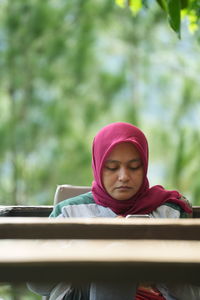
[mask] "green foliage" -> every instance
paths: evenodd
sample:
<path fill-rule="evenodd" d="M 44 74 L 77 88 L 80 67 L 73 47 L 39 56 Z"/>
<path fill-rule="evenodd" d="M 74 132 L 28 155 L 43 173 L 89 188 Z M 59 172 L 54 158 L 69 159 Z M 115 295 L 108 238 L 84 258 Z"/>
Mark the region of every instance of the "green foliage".
<path fill-rule="evenodd" d="M 188 18 L 189 22 L 189 27 L 191 32 L 195 32 L 198 28 L 199 21 L 200 15 L 200 5 L 199 1 L 191 0 L 156 0 L 161 9 L 164 11 L 168 19 L 170 26 L 177 34 L 180 39 L 181 35 L 181 15 Z M 131 0 L 133 1 L 119 0 L 115 0 L 116 4 L 117 4 L 122 7 L 126 7 L 126 2 L 134 14 L 139 12 L 142 8 L 143 6 L 146 10 L 148 7 L 148 1 L 139 1 Z"/>
<path fill-rule="evenodd" d="M 6 174 L 1 181 L 1 190 L 4 203 L 27 204 L 52 202 L 56 184 L 67 182 L 73 184 L 91 184 L 91 170 L 88 175 L 88 168 L 91 162 L 90 147 L 92 136 L 89 130 L 95 130 L 95 125 L 101 112 L 105 112 L 112 104 L 112 98 L 121 88 L 123 84 L 123 73 L 115 75 L 104 69 L 98 64 L 95 52 L 96 42 L 96 32 L 100 26 L 104 27 L 110 20 L 104 21 L 110 11 L 105 10 L 108 6 L 107 2 L 100 4 L 89 1 L 72 1 L 55 3 L 55 1 L 28 1 L 23 3 L 16 0 L 15 2 L 7 1 L 1 2 L 1 32 L 5 37 L 4 46 L 1 50 L 1 72 L 3 77 L 0 88 L 1 102 L 1 153 L 2 173 Z M 79 169 L 82 171 L 74 176 L 74 171 Z M 79 149 L 84 157 L 77 155 Z M 104 13 L 104 20 L 100 19 Z M 94 94 L 94 89 L 99 93 Z M 109 10 L 115 7 L 109 6 Z"/>
<path fill-rule="evenodd" d="M 174 0 L 168 0 L 167 2 L 168 10 L 168 12 L 167 10 L 170 25 L 175 32 L 177 32 L 179 37 L 180 37 L 180 29 L 181 9 L 181 5 L 180 0 L 172 1 Z"/>
<path fill-rule="evenodd" d="M 166 115 L 173 108 L 169 122 L 158 135 L 157 143 L 152 143 L 155 137 L 150 138 L 154 162 L 160 161 L 165 147 L 172 149 L 173 155 L 168 156 L 168 162 L 163 177 L 163 183 L 172 188 L 176 187 L 192 197 L 198 198 L 198 184 L 192 184 L 190 179 L 196 171 L 193 163 L 196 159 L 196 147 L 190 147 L 186 142 L 194 135 L 192 126 L 179 144 L 172 141 L 179 141 L 179 137 L 184 131 L 182 127 L 183 120 L 193 113 L 193 106 L 198 112 L 198 96 L 200 91 L 196 82 L 199 74 L 197 50 L 189 49 L 194 61 L 188 60 L 187 47 L 182 47 L 165 28 L 163 14 L 158 5 L 150 6 L 148 2 L 130 1 L 130 5 L 135 6 L 135 16 L 128 10 L 122 10 L 112 2 L 104 1 L 44 1 L 37 0 L 21 2 L 20 0 L 10 1 L 6 0 L 1 2 L 0 19 L 0 72 L 1 76 L 0 89 L 0 136 L 1 140 L 0 153 L 0 198 L 2 204 L 51 204 L 57 184 L 65 183 L 83 185 L 90 185 L 92 180 L 91 163 L 91 142 L 97 130 L 107 123 L 114 121 L 126 121 L 134 123 L 145 130 L 154 132 L 154 126 L 144 115 L 153 112 L 152 107 Z M 196 2 L 181 2 L 182 10 L 188 8 L 188 4 L 196 7 Z M 143 14 L 137 13 L 143 4 L 150 8 L 141 10 Z M 156 116 L 156 126 L 165 119 Z M 173 140 L 169 136 L 169 130 L 173 131 Z M 163 60 L 169 62 L 164 68 Z M 163 9 L 167 2 L 162 1 Z M 186 159 L 190 154 L 193 159 Z M 177 92 L 171 94 L 169 90 Z M 180 148 L 183 143 L 184 149 Z"/>

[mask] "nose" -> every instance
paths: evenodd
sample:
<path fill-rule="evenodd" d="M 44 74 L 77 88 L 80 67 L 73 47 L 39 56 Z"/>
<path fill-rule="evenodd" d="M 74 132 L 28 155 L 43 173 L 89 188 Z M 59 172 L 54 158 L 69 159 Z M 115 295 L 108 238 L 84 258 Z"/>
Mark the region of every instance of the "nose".
<path fill-rule="evenodd" d="M 129 174 L 127 169 L 123 167 L 122 166 L 119 170 L 118 176 L 118 180 L 124 183 L 129 181 Z"/>

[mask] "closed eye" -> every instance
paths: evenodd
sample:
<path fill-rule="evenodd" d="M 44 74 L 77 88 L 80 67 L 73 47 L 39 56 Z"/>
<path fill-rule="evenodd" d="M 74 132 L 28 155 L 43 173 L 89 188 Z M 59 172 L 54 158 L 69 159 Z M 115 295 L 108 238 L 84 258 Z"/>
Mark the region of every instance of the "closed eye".
<path fill-rule="evenodd" d="M 119 168 L 117 167 L 110 167 L 106 166 L 105 168 L 108 170 L 113 171 L 115 171 Z"/>
<path fill-rule="evenodd" d="M 140 164 L 139 166 L 133 167 L 129 167 L 130 170 L 136 170 L 140 168 L 141 166 Z"/>

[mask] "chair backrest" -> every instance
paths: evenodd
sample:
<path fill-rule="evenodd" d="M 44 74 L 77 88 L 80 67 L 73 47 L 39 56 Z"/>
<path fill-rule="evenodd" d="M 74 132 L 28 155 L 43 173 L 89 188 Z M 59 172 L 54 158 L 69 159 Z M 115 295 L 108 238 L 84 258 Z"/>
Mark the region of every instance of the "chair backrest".
<path fill-rule="evenodd" d="M 80 195 L 81 194 L 86 193 L 92 190 L 90 186 L 76 186 L 64 184 L 65 185 L 58 185 L 55 193 L 54 200 L 54 205 L 58 203 L 63 200 Z"/>

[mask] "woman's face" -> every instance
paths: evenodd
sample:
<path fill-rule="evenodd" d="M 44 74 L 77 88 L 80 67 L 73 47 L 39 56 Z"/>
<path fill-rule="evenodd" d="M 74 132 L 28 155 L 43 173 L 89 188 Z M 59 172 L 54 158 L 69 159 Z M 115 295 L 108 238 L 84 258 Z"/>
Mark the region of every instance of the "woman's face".
<path fill-rule="evenodd" d="M 129 143 L 122 143 L 115 146 L 110 154 L 107 158 L 104 164 L 102 171 L 102 182 L 108 194 L 113 198 L 117 200 L 126 200 L 130 198 L 136 194 L 139 190 L 142 184 L 143 180 L 144 172 L 142 162 L 138 151 L 133 144 Z"/>

